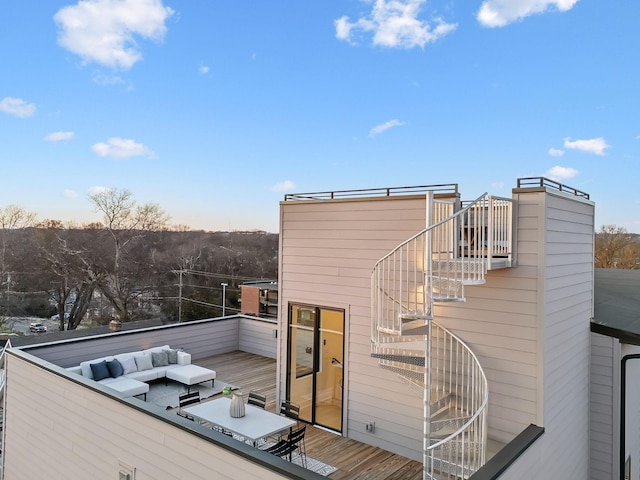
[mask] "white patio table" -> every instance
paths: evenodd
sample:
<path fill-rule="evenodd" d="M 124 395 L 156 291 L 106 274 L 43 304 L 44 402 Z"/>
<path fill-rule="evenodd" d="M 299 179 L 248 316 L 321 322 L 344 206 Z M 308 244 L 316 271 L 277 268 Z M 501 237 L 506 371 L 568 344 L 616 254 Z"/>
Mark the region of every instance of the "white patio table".
<path fill-rule="evenodd" d="M 197 405 L 183 408 L 183 412 L 192 416 L 197 420 L 211 423 L 251 441 L 254 445 L 260 439 L 291 428 L 298 423 L 293 419 L 272 413 L 252 405 L 245 405 L 245 416 L 237 418 L 229 416 L 231 399 L 227 397 L 222 397 L 217 399 L 201 403 Z"/>

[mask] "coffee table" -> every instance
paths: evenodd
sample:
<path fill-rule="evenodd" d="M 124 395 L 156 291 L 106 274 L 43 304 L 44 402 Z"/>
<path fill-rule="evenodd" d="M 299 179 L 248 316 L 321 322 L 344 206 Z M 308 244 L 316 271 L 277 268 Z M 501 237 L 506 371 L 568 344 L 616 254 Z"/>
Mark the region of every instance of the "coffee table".
<path fill-rule="evenodd" d="M 198 365 L 191 364 L 173 368 L 166 371 L 166 378 L 169 379 L 174 380 L 187 386 L 187 392 L 190 392 L 190 386 L 205 382 L 211 380 L 211 386 L 213 387 L 216 376 L 216 371 L 205 368 Z"/>

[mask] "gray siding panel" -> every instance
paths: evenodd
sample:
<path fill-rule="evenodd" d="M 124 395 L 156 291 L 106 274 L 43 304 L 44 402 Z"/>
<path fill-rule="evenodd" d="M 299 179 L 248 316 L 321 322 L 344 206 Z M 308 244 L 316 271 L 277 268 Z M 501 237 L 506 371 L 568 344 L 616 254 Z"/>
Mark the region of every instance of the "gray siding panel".
<path fill-rule="evenodd" d="M 26 351 L 31 351 L 40 358 L 65 368 L 77 365 L 83 361 L 119 353 L 130 352 L 167 344 L 174 348 L 182 348 L 192 356 L 192 361 L 218 354 L 241 350 L 274 358 L 276 349 L 276 340 L 273 336 L 274 322 L 270 320 L 239 316 L 228 318 L 203 320 L 133 331 L 87 337 L 81 341 L 73 340 L 68 342 L 69 348 L 61 349 L 58 344 L 49 348 L 46 344 L 36 346 L 24 347 Z M 240 331 L 248 337 L 240 342 Z"/>

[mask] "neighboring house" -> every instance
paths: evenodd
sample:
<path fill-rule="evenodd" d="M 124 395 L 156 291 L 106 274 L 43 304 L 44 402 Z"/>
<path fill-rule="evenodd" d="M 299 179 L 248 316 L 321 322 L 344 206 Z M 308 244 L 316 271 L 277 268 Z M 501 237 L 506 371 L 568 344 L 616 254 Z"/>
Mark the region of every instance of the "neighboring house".
<path fill-rule="evenodd" d="M 269 318 L 278 319 L 278 286 L 277 281 L 252 281 L 246 282 L 240 285 L 241 294 L 240 299 L 241 306 L 240 313 L 265 318 Z"/>
<path fill-rule="evenodd" d="M 591 328 L 592 333 L 591 394 L 591 479 L 627 479 L 640 477 L 640 381 L 640 285 L 640 270 L 595 269 L 595 313 Z"/>
<path fill-rule="evenodd" d="M 471 203 L 461 198 L 456 184 L 288 195 L 280 205 L 280 243 L 277 321 L 240 315 L 7 349 L 5 359 L 3 478 L 116 478 L 119 471 L 136 468 L 136 479 L 182 478 L 321 478 L 298 467 L 135 399 L 119 398 L 102 386 L 64 370 L 87 359 L 165 344 L 188 350 L 194 360 L 238 349 L 278 359 L 278 401 L 287 398 L 301 405 L 301 419 L 346 437 L 423 462 L 425 479 L 554 479 L 617 478 L 620 424 L 630 433 L 640 428 L 640 395 L 635 384 L 621 397 L 619 374 L 627 354 L 636 352 L 630 335 L 598 323 L 600 312 L 594 313 L 594 205 L 588 194 L 543 178 L 519 179 L 508 199 L 483 195 Z M 636 437 L 627 433 L 624 459 L 636 473 L 640 458 Z M 640 372 L 640 362 L 626 361 L 629 376 Z M 617 406 L 622 398 L 627 398 L 626 417 Z M 31 453 L 38 446 L 37 462 Z"/>
<path fill-rule="evenodd" d="M 280 360 L 280 392 L 302 405 L 302 419 L 353 438 L 423 462 L 427 479 L 447 474 L 467 477 L 507 445 L 483 471 L 498 471 L 510 464 L 501 479 L 589 478 L 589 387 L 590 341 L 589 324 L 593 314 L 594 204 L 585 193 L 543 178 L 519 179 L 510 199 L 483 196 L 474 203 L 461 201 L 457 185 L 443 185 L 287 195 L 281 204 L 279 277 L 280 297 Z"/>

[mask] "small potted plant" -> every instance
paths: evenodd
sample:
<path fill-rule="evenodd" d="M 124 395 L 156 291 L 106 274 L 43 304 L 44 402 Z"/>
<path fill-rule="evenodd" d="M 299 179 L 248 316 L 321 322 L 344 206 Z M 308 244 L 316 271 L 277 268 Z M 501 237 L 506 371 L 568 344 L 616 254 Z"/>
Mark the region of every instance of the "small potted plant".
<path fill-rule="evenodd" d="M 223 395 L 227 396 L 230 395 L 231 395 L 233 390 L 231 386 L 228 385 L 224 387 L 222 391 Z"/>

